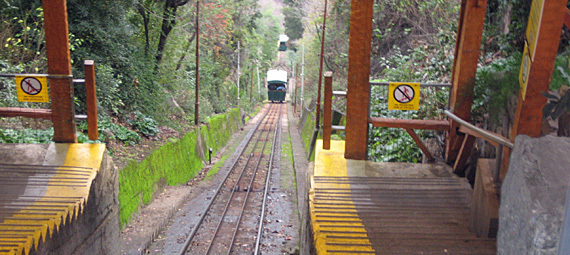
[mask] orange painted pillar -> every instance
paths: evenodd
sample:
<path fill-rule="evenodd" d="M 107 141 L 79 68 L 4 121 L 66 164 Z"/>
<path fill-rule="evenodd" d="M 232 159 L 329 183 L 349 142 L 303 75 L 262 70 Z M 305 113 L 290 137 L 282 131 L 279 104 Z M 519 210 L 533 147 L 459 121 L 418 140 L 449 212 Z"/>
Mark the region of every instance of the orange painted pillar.
<path fill-rule="evenodd" d="M 464 120 L 469 121 L 470 117 L 477 67 L 481 44 L 487 1 L 485 0 L 462 0 L 454 63 L 452 75 L 452 86 L 449 106 L 453 113 Z M 464 136 L 459 136 L 457 132 L 458 124 L 449 119 L 451 125 L 447 142 L 445 155 L 448 162 L 454 162 L 461 147 Z"/>
<path fill-rule="evenodd" d="M 88 136 L 90 140 L 98 140 L 98 113 L 97 108 L 96 85 L 95 79 L 94 60 L 84 60 L 85 76 L 86 100 L 87 110 L 88 132 Z"/>
<path fill-rule="evenodd" d="M 527 39 L 527 45 L 532 47 L 536 44 L 534 52 L 534 59 L 531 60 L 528 72 L 528 82 L 525 95 L 519 94 L 514 123 L 511 135 L 511 140 L 521 133 L 533 137 L 538 137 L 541 135 L 542 123 L 542 110 L 547 102 L 546 98 L 540 93 L 549 91 L 550 85 L 559 43 L 566 10 L 566 6 L 567 0 L 555 0 L 551 1 L 541 0 L 534 0 L 542 3 L 543 7 L 541 22 L 537 24 L 533 24 L 529 20 L 529 26 L 537 26 L 539 32 L 536 36 L 536 40 Z"/>
<path fill-rule="evenodd" d="M 323 121 L 323 150 L 330 150 L 331 139 L 332 129 L 332 95 L 333 97 L 332 88 L 332 72 L 329 71 L 325 73 L 325 85 L 324 98 Z"/>
<path fill-rule="evenodd" d="M 75 116 L 75 111 L 73 101 L 73 97 L 72 77 L 68 33 L 67 10 L 65 0 L 43 0 L 44 20 L 48 66 L 50 94 L 52 115 L 52 120 L 54 128 L 54 135 L 53 140 L 57 143 L 77 143 Z M 60 78 L 56 76 L 63 76 L 68 78 Z"/>
<path fill-rule="evenodd" d="M 371 42 L 372 36 L 373 0 L 351 0 L 351 7 L 349 45 L 348 82 L 347 87 L 347 119 L 346 130 L 345 159 L 365 160 L 367 156 L 368 124 L 370 92 L 369 78 L 370 74 L 370 60 Z"/>

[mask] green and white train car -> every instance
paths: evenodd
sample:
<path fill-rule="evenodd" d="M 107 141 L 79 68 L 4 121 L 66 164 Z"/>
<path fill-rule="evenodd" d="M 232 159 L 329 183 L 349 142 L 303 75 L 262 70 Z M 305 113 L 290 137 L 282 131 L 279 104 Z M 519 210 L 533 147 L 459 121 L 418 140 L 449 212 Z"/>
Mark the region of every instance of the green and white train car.
<path fill-rule="evenodd" d="M 267 72 L 267 82 L 268 96 L 268 100 L 272 102 L 284 102 L 285 100 L 288 79 L 287 78 L 287 72 L 284 70 L 278 70 L 274 69 Z"/>

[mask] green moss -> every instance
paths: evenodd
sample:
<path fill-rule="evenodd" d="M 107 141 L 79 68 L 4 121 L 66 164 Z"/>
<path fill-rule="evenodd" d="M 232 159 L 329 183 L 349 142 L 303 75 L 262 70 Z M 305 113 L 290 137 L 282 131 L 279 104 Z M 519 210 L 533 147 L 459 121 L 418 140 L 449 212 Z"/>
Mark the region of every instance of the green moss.
<path fill-rule="evenodd" d="M 131 161 L 119 173 L 119 194 L 121 227 L 127 224 L 141 206 L 150 203 L 156 191 L 167 185 L 173 186 L 185 183 L 192 178 L 203 166 L 202 159 L 197 151 L 199 134 L 207 145 L 202 147 L 204 155 L 207 155 L 207 151 L 210 146 L 215 154 L 229 142 L 232 134 L 238 130 L 240 123 L 240 109 L 232 109 L 226 114 L 213 117 L 208 123 L 207 127 L 203 127 L 186 134 L 182 139 L 171 141 L 155 151 L 141 162 Z M 223 164 L 222 159 L 215 168 L 214 174 Z"/>
<path fill-rule="evenodd" d="M 231 153 L 227 153 L 215 164 L 214 165 L 209 171 L 206 176 L 206 178 L 208 178 L 218 173 L 220 168 L 225 164 L 225 162 L 229 157 Z"/>
<path fill-rule="evenodd" d="M 304 123 L 304 124 L 301 135 L 304 142 L 305 147 L 305 151 L 309 153 L 310 151 L 310 145 L 314 130 L 315 122 L 311 116 L 312 115 L 308 114 Z"/>

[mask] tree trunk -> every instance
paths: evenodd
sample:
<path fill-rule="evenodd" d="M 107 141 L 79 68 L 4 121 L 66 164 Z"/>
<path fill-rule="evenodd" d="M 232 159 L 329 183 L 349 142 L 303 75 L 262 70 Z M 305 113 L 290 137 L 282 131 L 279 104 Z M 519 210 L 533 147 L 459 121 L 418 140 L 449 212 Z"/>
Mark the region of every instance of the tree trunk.
<path fill-rule="evenodd" d="M 194 32 L 190 38 L 189 38 L 185 47 L 185 49 L 182 55 L 178 61 L 176 69 L 176 71 L 180 70 L 182 63 L 185 59 L 187 55 L 189 50 L 192 43 L 196 37 L 196 35 Z"/>
<path fill-rule="evenodd" d="M 177 13 L 177 8 L 189 2 L 189 0 L 166 0 L 165 3 L 163 13 L 163 18 L 159 40 L 156 55 L 156 62 L 155 71 L 157 71 L 162 61 L 163 57 L 163 52 L 165 48 L 168 36 L 174 27 L 176 23 Z"/>
<path fill-rule="evenodd" d="M 149 52 L 150 45 L 149 30 L 149 22 L 150 22 L 148 14 L 147 16 L 147 11 L 145 8 L 140 2 L 137 9 L 141 16 L 143 20 L 143 26 L 145 38 L 145 46 L 144 51 L 145 57 L 148 56 Z"/>

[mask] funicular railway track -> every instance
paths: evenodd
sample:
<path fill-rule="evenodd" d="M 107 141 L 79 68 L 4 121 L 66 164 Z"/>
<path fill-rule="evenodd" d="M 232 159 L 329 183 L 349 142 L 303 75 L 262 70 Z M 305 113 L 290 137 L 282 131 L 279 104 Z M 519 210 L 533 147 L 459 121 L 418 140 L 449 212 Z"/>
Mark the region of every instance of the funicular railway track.
<path fill-rule="evenodd" d="M 262 239 L 263 221 L 271 171 L 275 149 L 279 147 L 278 135 L 280 131 L 280 121 L 283 104 L 271 104 L 268 110 L 258 124 L 255 131 L 247 142 L 240 155 L 219 185 L 213 197 L 202 214 L 200 220 L 194 227 L 186 239 L 183 248 L 179 254 L 257 254 L 259 250 Z"/>

